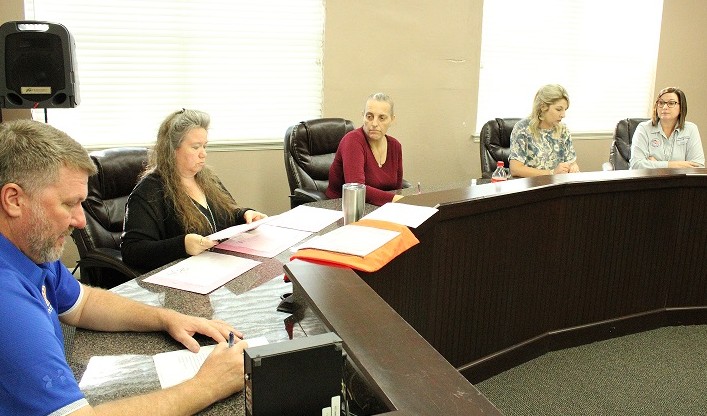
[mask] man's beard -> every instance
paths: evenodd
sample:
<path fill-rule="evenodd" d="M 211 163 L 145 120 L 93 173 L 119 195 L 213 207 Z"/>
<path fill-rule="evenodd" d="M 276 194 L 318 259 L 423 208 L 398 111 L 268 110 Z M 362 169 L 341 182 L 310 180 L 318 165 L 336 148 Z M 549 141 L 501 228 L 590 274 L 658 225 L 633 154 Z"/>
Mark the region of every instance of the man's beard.
<path fill-rule="evenodd" d="M 58 236 L 54 235 L 50 235 L 52 227 L 47 220 L 43 209 L 39 204 L 33 203 L 31 209 L 33 220 L 29 232 L 28 239 L 28 247 L 32 255 L 33 260 L 39 264 L 58 260 L 63 252 L 64 244 L 57 245 Z M 69 229 L 61 234 L 65 236 L 65 241 L 70 235 L 74 227 L 70 227 Z"/>

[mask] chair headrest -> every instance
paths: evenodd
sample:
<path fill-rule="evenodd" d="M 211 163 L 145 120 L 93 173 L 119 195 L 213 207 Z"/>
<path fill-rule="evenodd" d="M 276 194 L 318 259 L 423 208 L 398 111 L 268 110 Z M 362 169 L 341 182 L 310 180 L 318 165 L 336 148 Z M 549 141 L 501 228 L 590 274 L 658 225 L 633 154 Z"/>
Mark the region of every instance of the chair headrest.
<path fill-rule="evenodd" d="M 324 118 L 300 122 L 295 128 L 296 130 L 293 134 L 294 141 L 293 146 L 301 157 L 321 155 L 331 153 L 335 153 L 342 138 L 345 134 L 353 129 L 353 125 L 351 121 L 340 118 Z"/>
<path fill-rule="evenodd" d="M 510 136 L 513 129 L 516 124 L 521 118 L 496 118 L 488 121 L 482 128 L 482 133 L 481 135 L 483 144 L 487 147 L 494 145 L 504 148 L 510 148 Z"/>
<path fill-rule="evenodd" d="M 89 179 L 89 194 L 93 194 L 101 199 L 106 200 L 128 195 L 133 189 L 136 184 L 138 177 L 145 168 L 147 161 L 147 149 L 136 147 L 127 147 L 123 148 L 114 148 L 101 151 L 91 152 L 91 156 L 98 170 L 97 174 Z"/>

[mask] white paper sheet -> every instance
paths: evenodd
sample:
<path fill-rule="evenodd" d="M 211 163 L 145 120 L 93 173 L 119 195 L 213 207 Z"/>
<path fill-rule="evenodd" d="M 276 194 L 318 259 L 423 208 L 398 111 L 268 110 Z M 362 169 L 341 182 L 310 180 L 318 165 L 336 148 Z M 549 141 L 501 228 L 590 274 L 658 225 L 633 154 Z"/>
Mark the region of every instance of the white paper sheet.
<path fill-rule="evenodd" d="M 205 346 L 200 348 L 199 352 L 194 353 L 186 349 L 156 354 L 153 358 L 161 387 L 164 389 L 178 384 L 194 377 L 208 356 L 214 349 L 216 345 Z M 265 337 L 257 337 L 252 339 L 246 339 L 249 348 L 269 343 Z"/>
<path fill-rule="evenodd" d="M 205 237 L 214 241 L 217 241 L 231 238 L 241 233 L 252 230 L 270 221 L 272 217 L 267 217 L 257 221 L 253 221 L 252 223 L 233 226 L 209 235 Z"/>
<path fill-rule="evenodd" d="M 239 234 L 216 246 L 216 248 L 258 256 L 271 258 L 282 252 L 313 234 L 309 232 L 286 228 L 276 227 L 271 224 L 267 224 L 245 233 Z"/>
<path fill-rule="evenodd" d="M 157 354 L 153 357 L 160 384 L 163 389 L 173 386 L 190 379 L 196 374 L 205 360 L 215 347 L 215 345 L 201 347 L 198 353 L 194 353 L 186 349 Z"/>
<path fill-rule="evenodd" d="M 416 228 L 433 215 L 438 212 L 437 208 L 419 206 L 401 203 L 387 203 L 362 218 L 387 221 Z"/>
<path fill-rule="evenodd" d="M 288 211 L 273 217 L 269 224 L 274 226 L 312 232 L 312 233 L 321 231 L 324 228 L 343 217 L 343 213 L 340 211 L 302 205 L 300 205 Z"/>
<path fill-rule="evenodd" d="M 364 257 L 385 244 L 400 234 L 399 232 L 371 227 L 348 224 L 323 235 L 314 237 L 298 246 L 297 249 L 310 248 L 359 256 Z"/>
<path fill-rule="evenodd" d="M 260 264 L 260 262 L 231 255 L 206 251 L 198 255 L 190 257 L 163 270 L 145 279 L 145 282 L 152 283 L 201 294 L 206 294 L 222 286 L 231 280 Z"/>

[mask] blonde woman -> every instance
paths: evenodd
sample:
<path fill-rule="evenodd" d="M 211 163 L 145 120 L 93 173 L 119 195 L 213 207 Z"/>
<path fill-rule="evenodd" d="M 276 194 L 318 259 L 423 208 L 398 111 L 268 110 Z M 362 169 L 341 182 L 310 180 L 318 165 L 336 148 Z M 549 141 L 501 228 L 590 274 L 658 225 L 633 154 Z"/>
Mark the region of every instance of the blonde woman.
<path fill-rule="evenodd" d="M 535 96 L 531 115 L 527 118 L 521 120 L 515 125 L 510 138 L 510 151 L 509 160 L 511 175 L 515 177 L 527 177 L 565 173 L 579 172 L 570 132 L 562 122 L 569 107 L 569 97 L 567 91 L 561 86 L 557 84 L 549 84 L 540 88 Z"/>

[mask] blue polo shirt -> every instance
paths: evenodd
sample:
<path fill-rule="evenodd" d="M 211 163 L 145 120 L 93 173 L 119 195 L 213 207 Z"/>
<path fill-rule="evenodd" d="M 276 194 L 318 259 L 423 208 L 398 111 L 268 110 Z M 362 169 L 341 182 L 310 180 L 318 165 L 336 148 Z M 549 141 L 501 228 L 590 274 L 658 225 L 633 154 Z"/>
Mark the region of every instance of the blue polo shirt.
<path fill-rule="evenodd" d="M 36 265 L 4 236 L 0 235 L 0 415 L 64 415 L 88 405 L 65 358 L 63 335 L 58 319 L 59 315 L 69 312 L 80 300 L 83 293 L 82 286 L 59 261 Z"/>

